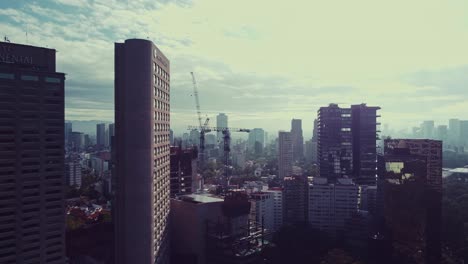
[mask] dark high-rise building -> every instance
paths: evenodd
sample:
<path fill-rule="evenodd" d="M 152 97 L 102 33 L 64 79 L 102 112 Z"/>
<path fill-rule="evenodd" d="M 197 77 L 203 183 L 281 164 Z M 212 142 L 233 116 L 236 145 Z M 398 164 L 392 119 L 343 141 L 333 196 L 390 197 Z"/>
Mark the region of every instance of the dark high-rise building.
<path fill-rule="evenodd" d="M 56 50 L 10 43 L 0 43 L 0 220 L 0 263 L 65 263 L 64 186 L 64 87 L 65 75 L 56 71 Z"/>
<path fill-rule="evenodd" d="M 353 166 L 353 176 L 357 184 L 374 185 L 376 184 L 377 170 L 377 145 L 378 133 L 377 126 L 380 124 L 376 121 L 378 117 L 377 112 L 381 107 L 371 107 L 364 104 L 352 105 L 351 108 L 352 128 L 351 126 L 353 158 L 352 156 Z"/>
<path fill-rule="evenodd" d="M 318 141 L 318 153 L 319 173 L 321 177 L 325 177 L 332 181 L 337 178 L 344 177 L 353 177 L 358 184 L 373 185 L 376 183 L 377 151 L 377 121 L 379 107 L 369 107 L 364 104 L 356 105 L 352 105 L 351 108 L 341 108 L 336 104 L 331 104 L 327 107 L 321 107 L 318 112 L 318 131 L 317 135 Z"/>
<path fill-rule="evenodd" d="M 292 176 L 284 178 L 284 186 L 283 190 L 284 208 L 283 206 L 284 222 L 286 224 L 292 224 L 305 223 L 307 222 L 308 208 L 308 185 L 307 178 L 302 176 Z"/>
<path fill-rule="evenodd" d="M 442 141 L 437 140 L 419 139 L 386 139 L 385 142 L 385 149 L 390 149 L 394 148 L 400 144 L 400 142 L 404 141 L 404 143 L 410 150 L 411 154 L 425 157 L 427 163 L 427 167 L 426 180 L 428 186 L 437 191 L 442 192 Z"/>
<path fill-rule="evenodd" d="M 85 135 L 81 132 L 71 132 L 70 137 L 70 146 L 73 151 L 80 151 L 84 149 L 85 147 Z"/>
<path fill-rule="evenodd" d="M 382 178 L 383 183 L 379 185 L 379 190 L 382 201 L 384 225 L 388 233 L 384 233 L 392 246 L 393 263 L 441 263 L 441 190 L 435 184 L 442 181 L 434 179 L 438 173 L 438 178 L 442 179 L 441 164 L 442 142 L 433 140 L 401 139 L 390 139 L 385 141 L 385 153 L 384 157 L 385 167 L 385 172 Z"/>
<path fill-rule="evenodd" d="M 351 109 L 341 108 L 336 104 L 331 104 L 327 107 L 321 107 L 318 112 L 318 131 L 317 135 L 318 143 L 318 165 L 320 177 L 328 178 L 332 182 L 337 178 L 352 175 L 352 145 L 351 122 Z"/>
<path fill-rule="evenodd" d="M 195 148 L 182 149 L 178 146 L 174 146 L 169 150 L 171 150 L 170 157 L 170 193 L 171 197 L 190 194 L 196 191 L 197 186 L 196 182 L 197 172 L 197 156 L 198 154 Z"/>
<path fill-rule="evenodd" d="M 265 133 L 263 129 L 261 128 L 255 128 L 251 130 L 250 130 L 248 138 L 248 147 L 250 151 L 258 155 L 258 154 L 262 154 L 265 143 Z"/>
<path fill-rule="evenodd" d="M 168 263 L 168 227 L 170 188 L 170 148 L 169 144 L 170 108 L 169 98 L 170 88 L 170 62 L 164 55 L 151 41 L 138 39 L 129 39 L 123 43 L 115 43 L 115 145 L 113 149 L 115 153 L 116 195 L 115 217 L 116 223 L 115 233 L 116 239 L 116 257 L 117 263 L 132 263 L 151 264 Z"/>
<path fill-rule="evenodd" d="M 302 127 L 302 120 L 300 119 L 292 119 L 291 124 L 291 133 L 293 149 L 293 160 L 295 161 L 299 161 L 303 159 L 304 155 L 304 143 Z"/>
<path fill-rule="evenodd" d="M 96 144 L 98 148 L 102 148 L 105 147 L 106 143 L 106 123 L 96 124 Z"/>

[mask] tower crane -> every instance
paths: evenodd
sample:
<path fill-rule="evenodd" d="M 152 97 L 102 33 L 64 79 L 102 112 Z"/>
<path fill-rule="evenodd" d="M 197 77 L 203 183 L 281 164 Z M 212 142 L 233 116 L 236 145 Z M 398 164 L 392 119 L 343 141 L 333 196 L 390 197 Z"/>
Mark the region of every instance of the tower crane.
<path fill-rule="evenodd" d="M 229 164 L 230 144 L 231 140 L 230 133 L 233 132 L 244 132 L 249 133 L 251 129 L 241 128 L 218 127 L 213 127 L 203 126 L 203 131 L 204 133 L 215 132 L 220 132 L 223 134 L 224 148 L 224 183 L 226 188 L 229 183 L 230 179 L 229 174 Z M 189 130 L 199 129 L 195 126 L 189 126 L 188 129 Z M 202 142 L 200 142 L 200 149 L 202 149 Z M 203 143 L 204 144 L 204 140 Z"/>
<path fill-rule="evenodd" d="M 209 122 L 209 118 L 206 118 L 205 122 L 202 125 L 202 117 L 200 107 L 198 92 L 198 89 L 194 73 L 192 72 L 191 72 L 193 87 L 193 92 L 195 99 L 196 108 L 198 117 L 199 127 L 193 128 L 192 127 L 192 131 L 194 129 L 200 130 L 200 141 L 199 162 L 199 167 L 201 170 L 204 166 L 205 158 L 205 132 L 206 132 L 205 128 L 208 126 Z"/>

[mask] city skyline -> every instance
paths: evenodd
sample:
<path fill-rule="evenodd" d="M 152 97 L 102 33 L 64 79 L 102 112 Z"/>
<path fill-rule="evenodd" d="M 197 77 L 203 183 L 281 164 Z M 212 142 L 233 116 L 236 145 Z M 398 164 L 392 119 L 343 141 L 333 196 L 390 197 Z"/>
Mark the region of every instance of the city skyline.
<path fill-rule="evenodd" d="M 462 111 L 468 100 L 464 92 L 468 67 L 462 54 L 468 42 L 468 32 L 465 27 L 467 4 L 460 1 L 449 1 L 439 4 L 435 1 L 394 2 L 378 6 L 371 1 L 349 4 L 341 3 L 341 7 L 321 1 L 292 4 L 263 2 L 249 3 L 249 10 L 240 2 L 230 3 L 187 1 L 115 1 L 106 7 L 103 1 L 69 0 L 56 0 L 30 3 L 8 1 L 0 2 L 3 32 L 12 42 L 55 47 L 59 53 L 57 65 L 67 73 L 66 106 L 66 120 L 100 120 L 113 122 L 113 43 L 129 38 L 150 38 L 173 59 L 172 94 L 173 116 L 171 126 L 177 131 L 184 129 L 187 124 L 196 124 L 196 114 L 191 89 L 190 71 L 195 71 L 199 85 L 202 114 L 212 117 L 221 112 L 227 113 L 233 126 L 251 128 L 260 127 L 268 131 L 287 130 L 292 118 L 302 119 L 305 138 L 311 133 L 317 109 L 330 103 L 364 103 L 381 106 L 381 122 L 397 129 L 411 127 L 427 119 L 428 112 L 437 123 L 445 123 L 448 118 L 468 119 L 467 113 Z M 275 22 L 279 16 L 292 17 L 279 23 Z M 239 20 L 238 13 L 243 13 L 243 20 Z M 345 25 L 333 20 L 347 21 Z M 268 5 L 268 11 L 260 7 Z"/>

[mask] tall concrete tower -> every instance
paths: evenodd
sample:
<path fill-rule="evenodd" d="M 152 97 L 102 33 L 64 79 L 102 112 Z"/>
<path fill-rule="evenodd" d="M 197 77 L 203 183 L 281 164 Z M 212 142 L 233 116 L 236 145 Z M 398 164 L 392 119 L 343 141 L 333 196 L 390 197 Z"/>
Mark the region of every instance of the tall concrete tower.
<path fill-rule="evenodd" d="M 111 149 L 115 152 L 116 189 L 116 260 L 119 264 L 142 263 L 140 264 L 168 263 L 168 233 L 170 169 L 170 148 L 169 144 L 170 124 L 170 62 L 164 55 L 150 40 L 131 39 L 124 42 L 115 44 L 115 148 Z"/>

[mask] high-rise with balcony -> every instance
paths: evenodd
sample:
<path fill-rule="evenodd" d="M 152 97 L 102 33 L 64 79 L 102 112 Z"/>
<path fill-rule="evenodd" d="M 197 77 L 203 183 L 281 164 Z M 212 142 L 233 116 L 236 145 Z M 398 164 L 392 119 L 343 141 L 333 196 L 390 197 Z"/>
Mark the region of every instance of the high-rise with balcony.
<path fill-rule="evenodd" d="M 336 104 L 331 104 L 327 107 L 321 107 L 318 112 L 317 134 L 318 142 L 318 156 L 319 172 L 320 176 L 326 178 L 331 182 L 338 178 L 347 177 L 354 178 L 357 183 L 368 185 L 375 185 L 376 181 L 377 168 L 377 143 L 376 145 L 378 131 L 377 112 L 380 108 L 368 106 L 364 104 L 356 105 L 352 105 L 351 108 L 341 108 Z"/>
<path fill-rule="evenodd" d="M 380 125 L 377 121 L 378 116 L 377 112 L 381 107 L 373 107 L 362 104 L 351 106 L 351 115 L 352 153 L 352 162 L 353 176 L 356 183 L 367 185 L 376 185 L 377 169 L 377 147 L 378 131 L 377 127 Z"/>
<path fill-rule="evenodd" d="M 113 149 L 115 153 L 116 191 L 116 226 L 115 230 L 116 242 L 116 263 L 132 263 L 151 264 L 168 263 L 168 229 L 170 182 L 170 148 L 169 144 L 170 118 L 170 62 L 158 48 L 150 40 L 130 39 L 123 43 L 115 43 L 115 145 Z"/>
<path fill-rule="evenodd" d="M 10 43 L 0 43 L 0 263 L 65 263 L 64 182 L 64 87 L 65 75 L 56 71 L 56 50 Z"/>
<path fill-rule="evenodd" d="M 320 177 L 328 178 L 331 181 L 346 176 L 352 176 L 352 146 L 351 123 L 351 109 L 347 108 L 341 108 L 336 104 L 331 104 L 327 107 L 321 107 L 318 112 L 317 130 L 318 148 L 318 165 Z"/>

